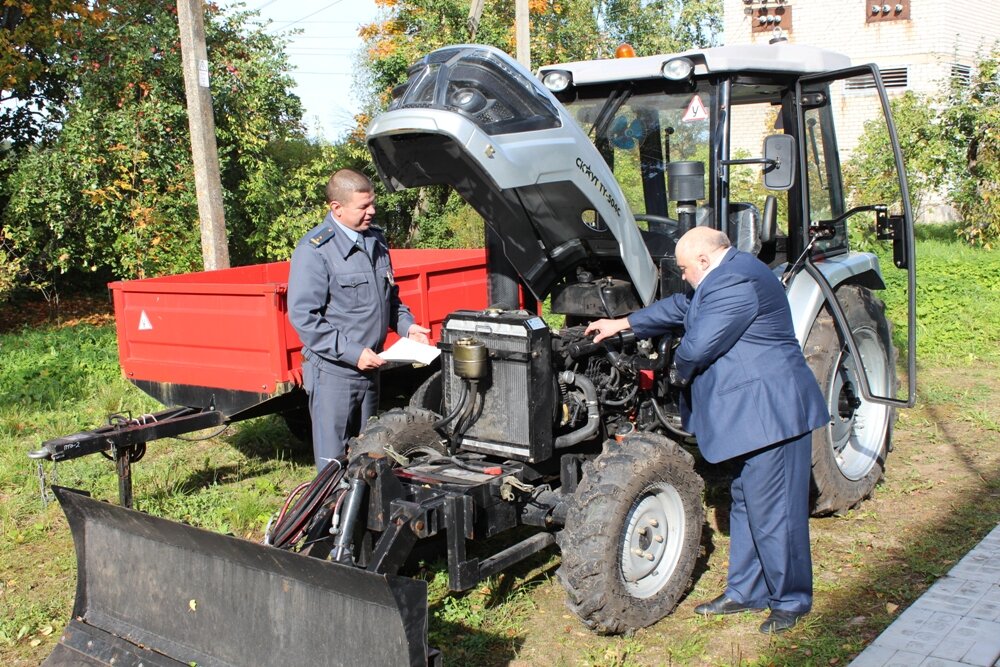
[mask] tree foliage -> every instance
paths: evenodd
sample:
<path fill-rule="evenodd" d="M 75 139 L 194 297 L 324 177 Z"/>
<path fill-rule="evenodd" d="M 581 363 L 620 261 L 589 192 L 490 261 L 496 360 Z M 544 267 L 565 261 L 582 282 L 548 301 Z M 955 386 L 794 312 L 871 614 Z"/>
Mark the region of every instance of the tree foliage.
<path fill-rule="evenodd" d="M 106 12 L 98 4 L 71 0 L 6 0 L 0 3 L 0 101 L 6 105 L 0 108 L 0 136 L 9 143 L 7 149 L 22 149 L 41 139 L 50 138 L 61 120 L 62 105 L 71 93 L 74 75 L 79 58 L 76 48 L 82 39 L 83 29 L 106 18 Z"/>
<path fill-rule="evenodd" d="M 55 48 L 70 49 L 76 59 L 73 95 L 66 100 L 64 120 L 55 140 L 35 144 L 19 158 L 4 186 L 8 201 L 0 234 L 0 274 L 12 281 L 49 285 L 68 272 L 91 272 L 124 278 L 197 270 L 201 267 L 200 236 L 175 4 L 144 0 L 106 0 L 102 20 L 82 25 L 71 43 L 57 43 Z M 323 202 L 324 170 L 329 171 L 330 150 L 307 143 L 301 128 L 301 102 L 289 92 L 292 84 L 282 42 L 259 27 L 248 27 L 245 14 L 224 15 L 210 4 L 205 20 L 228 234 L 234 264 L 286 258 L 300 235 L 315 222 Z"/>
<path fill-rule="evenodd" d="M 916 213 L 920 211 L 941 180 L 948 152 L 930 100 L 924 96 L 909 91 L 889 102 L 906 168 L 911 209 Z M 849 163 L 845 167 L 845 179 L 848 185 L 851 206 L 901 201 L 893 151 L 884 119 L 880 114 L 876 119 L 868 122 Z"/>
<path fill-rule="evenodd" d="M 625 42 L 631 44 L 639 55 L 646 55 L 675 52 L 698 47 L 715 46 L 716 35 L 721 31 L 722 0 L 604 0 L 600 9 L 603 13 L 603 21 L 609 40 L 615 44 Z"/>
<path fill-rule="evenodd" d="M 979 64 L 969 86 L 953 83 L 941 114 L 941 125 L 944 139 L 952 149 L 952 157 L 945 181 L 955 205 L 963 220 L 958 233 L 972 244 L 993 248 L 1000 240 L 1000 48 L 995 47 Z"/>

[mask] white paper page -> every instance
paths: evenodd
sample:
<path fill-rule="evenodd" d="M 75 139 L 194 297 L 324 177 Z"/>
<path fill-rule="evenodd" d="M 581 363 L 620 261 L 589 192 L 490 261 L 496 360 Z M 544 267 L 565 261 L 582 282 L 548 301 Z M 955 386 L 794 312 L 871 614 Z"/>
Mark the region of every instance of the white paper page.
<path fill-rule="evenodd" d="M 407 363 L 417 363 L 428 365 L 436 359 L 441 352 L 437 347 L 417 342 L 403 336 L 389 348 L 380 353 L 380 357 L 387 361 L 397 361 Z"/>

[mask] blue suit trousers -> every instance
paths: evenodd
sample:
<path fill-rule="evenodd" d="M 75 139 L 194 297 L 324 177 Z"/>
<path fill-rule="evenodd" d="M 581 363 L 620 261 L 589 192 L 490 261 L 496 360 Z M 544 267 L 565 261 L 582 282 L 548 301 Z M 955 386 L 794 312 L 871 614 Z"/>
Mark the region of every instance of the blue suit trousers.
<path fill-rule="evenodd" d="M 803 613 L 810 611 L 812 600 L 812 573 L 808 522 L 809 516 L 809 490 L 811 470 L 811 431 L 802 435 L 770 446 L 735 459 L 738 471 L 731 485 L 732 503 L 730 517 L 730 558 L 726 594 L 730 599 L 763 608 Z"/>

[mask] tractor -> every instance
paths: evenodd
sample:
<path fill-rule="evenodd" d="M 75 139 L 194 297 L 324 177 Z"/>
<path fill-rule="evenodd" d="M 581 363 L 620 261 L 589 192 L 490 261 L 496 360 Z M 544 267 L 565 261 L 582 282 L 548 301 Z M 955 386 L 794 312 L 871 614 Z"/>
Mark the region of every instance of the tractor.
<path fill-rule="evenodd" d="M 705 521 L 695 435 L 683 430 L 680 387 L 671 384 L 668 370 L 682 330 L 651 340 L 624 334 L 597 344 L 584 333 L 588 321 L 621 316 L 685 288 L 673 256 L 678 237 L 694 226 L 711 226 L 769 265 L 786 289 L 798 340 L 828 402 L 831 421 L 813 435 L 813 513 L 843 513 L 867 499 L 884 473 L 897 408 L 912 406 L 915 396 L 914 229 L 902 158 L 878 69 L 828 51 L 781 42 L 768 45 L 710 48 L 673 54 L 553 64 L 532 73 L 499 50 L 479 45 L 444 46 L 415 63 L 389 106 L 368 128 L 367 141 L 378 175 L 391 191 L 444 184 L 454 189 L 485 221 L 491 306 L 451 312 L 436 331 L 441 364 L 404 406 L 380 414 L 349 446 L 350 458 L 331 464 L 289 501 L 268 528 L 264 545 L 208 533 L 59 490 L 77 541 L 81 578 L 73 620 L 51 661 L 68 663 L 92 633 L 108 632 L 115 650 L 164 654 L 183 663 L 212 664 L 434 664 L 441 654 L 426 644 L 426 583 L 405 576 L 417 555 L 447 554 L 449 587 L 459 592 L 555 544 L 562 554 L 557 574 L 571 610 L 595 633 L 623 633 L 655 623 L 672 612 L 691 585 Z M 862 123 L 882 122 L 894 150 L 898 199 L 856 206 L 841 163 Z M 907 309 L 907 388 L 898 388 L 893 332 L 876 292 L 887 287 L 877 255 L 851 249 L 863 229 L 871 242 L 888 241 L 895 267 L 904 271 Z M 850 90 L 872 91 L 860 120 Z M 525 293 L 545 304 L 551 326 L 536 308 L 523 308 Z"/>

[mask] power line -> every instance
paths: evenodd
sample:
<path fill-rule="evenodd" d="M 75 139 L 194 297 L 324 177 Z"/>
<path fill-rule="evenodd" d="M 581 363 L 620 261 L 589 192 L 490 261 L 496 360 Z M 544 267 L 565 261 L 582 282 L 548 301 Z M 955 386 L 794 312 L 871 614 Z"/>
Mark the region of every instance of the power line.
<path fill-rule="evenodd" d="M 284 30 L 311 17 L 316 15 L 342 2 L 344 0 L 335 0 L 335 1 L 325 6 L 318 10 L 291 22 L 281 26 L 281 29 Z M 275 25 L 272 29 L 276 29 L 279 27 Z"/>
<path fill-rule="evenodd" d="M 266 2 L 262 5 L 251 11 L 258 11 L 258 12 L 271 5 L 278 1 L 276 0 L 268 0 L 268 2 Z"/>

